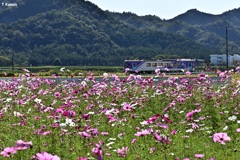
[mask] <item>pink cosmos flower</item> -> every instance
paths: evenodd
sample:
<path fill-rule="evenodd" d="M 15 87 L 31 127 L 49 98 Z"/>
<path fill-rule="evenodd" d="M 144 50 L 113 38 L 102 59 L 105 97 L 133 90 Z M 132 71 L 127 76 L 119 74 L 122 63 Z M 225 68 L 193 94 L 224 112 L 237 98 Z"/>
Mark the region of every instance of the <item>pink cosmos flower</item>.
<path fill-rule="evenodd" d="M 79 133 L 82 137 L 87 138 L 91 138 L 91 135 L 86 132 L 78 132 L 78 135 Z"/>
<path fill-rule="evenodd" d="M 218 142 L 224 145 L 226 144 L 225 141 L 230 141 L 230 137 L 226 134 L 228 133 L 215 133 L 213 136 L 213 140 L 214 142 Z"/>
<path fill-rule="evenodd" d="M 25 150 L 31 147 L 32 147 L 32 142 L 31 141 L 29 142 L 25 142 L 21 140 L 18 140 L 17 143 L 16 147 L 15 145 L 16 150 Z"/>
<path fill-rule="evenodd" d="M 204 157 L 204 154 L 195 154 L 195 157 L 200 159 Z"/>
<path fill-rule="evenodd" d="M 220 72 L 219 75 L 220 77 L 224 77 L 225 76 L 225 72 Z"/>
<path fill-rule="evenodd" d="M 239 127 L 236 131 L 236 132 L 240 132 L 240 128 Z"/>
<path fill-rule="evenodd" d="M 162 118 L 164 121 L 171 124 L 172 122 L 168 117 L 164 115 Z"/>
<path fill-rule="evenodd" d="M 186 73 L 187 76 L 191 75 L 191 73 L 192 72 L 188 71 Z"/>
<path fill-rule="evenodd" d="M 120 157 L 125 157 L 127 154 L 129 150 L 128 147 L 124 147 L 117 149 L 117 151 Z"/>
<path fill-rule="evenodd" d="M 160 68 L 156 68 L 158 69 L 155 69 L 156 76 L 158 77 L 160 73 Z"/>
<path fill-rule="evenodd" d="M 200 110 L 202 109 L 195 109 L 197 110 L 193 110 L 187 113 L 186 116 L 188 121 L 191 120 L 191 116 L 192 118 L 194 114 L 202 111 Z"/>
<path fill-rule="evenodd" d="M 156 131 L 154 134 L 155 139 L 159 141 L 163 140 L 162 139 L 158 134 Z"/>
<path fill-rule="evenodd" d="M 61 98 L 61 93 L 59 92 L 55 92 L 54 95 L 56 98 Z"/>
<path fill-rule="evenodd" d="M 83 157 L 79 157 L 78 160 L 88 160 L 88 159 Z"/>
<path fill-rule="evenodd" d="M 164 124 L 160 123 L 158 125 L 160 128 L 167 129 L 169 125 L 168 124 Z"/>
<path fill-rule="evenodd" d="M 131 104 L 127 103 L 125 103 L 124 102 L 123 107 L 122 109 L 126 111 L 130 111 L 134 110 L 134 109 Z"/>
<path fill-rule="evenodd" d="M 172 130 L 170 134 L 173 135 L 176 133 L 176 130 Z"/>
<path fill-rule="evenodd" d="M 153 154 L 156 149 L 157 148 L 154 147 L 150 148 L 150 154 Z"/>
<path fill-rule="evenodd" d="M 8 147 L 4 149 L 0 154 L 5 157 L 10 157 L 11 154 L 15 154 L 16 152 L 16 148 L 14 147 Z"/>
<path fill-rule="evenodd" d="M 60 157 L 56 156 L 57 155 L 54 156 L 46 152 L 40 152 L 42 153 L 37 153 L 35 157 L 33 157 L 39 160 L 60 160 Z"/>
<path fill-rule="evenodd" d="M 134 139 L 131 140 L 131 144 L 135 143 L 136 141 L 135 137 Z"/>
<path fill-rule="evenodd" d="M 42 135 L 47 135 L 51 134 L 51 131 L 45 131 L 47 132 L 43 132 Z"/>
<path fill-rule="evenodd" d="M 168 68 L 164 68 L 165 71 L 169 71 L 169 69 Z"/>
<path fill-rule="evenodd" d="M 161 74 L 163 78 L 164 77 L 167 75 L 164 73 Z"/>
<path fill-rule="evenodd" d="M 126 73 L 131 69 L 127 68 L 125 69 L 125 73 Z"/>
<path fill-rule="evenodd" d="M 162 115 L 158 114 L 156 115 L 155 115 L 151 117 L 147 120 L 148 123 L 152 123 L 158 119 L 158 118 Z"/>
<path fill-rule="evenodd" d="M 31 72 L 27 69 L 23 68 L 21 69 L 27 73 Z"/>
<path fill-rule="evenodd" d="M 93 154 L 98 156 L 98 160 L 102 160 L 103 159 L 102 146 L 103 142 L 101 141 L 99 141 L 99 144 L 94 144 L 97 146 L 93 148 L 92 147 L 92 152 Z"/>
<path fill-rule="evenodd" d="M 158 141 L 163 143 L 170 144 L 169 138 L 166 136 L 159 136 L 157 132 L 155 132 L 154 135 L 155 139 Z"/>
<path fill-rule="evenodd" d="M 110 134 L 107 132 L 101 132 L 101 135 L 106 136 Z"/>
<path fill-rule="evenodd" d="M 138 132 L 135 134 L 133 135 L 138 136 L 142 136 L 149 135 L 151 133 L 147 130 L 142 130 L 144 131 Z"/>

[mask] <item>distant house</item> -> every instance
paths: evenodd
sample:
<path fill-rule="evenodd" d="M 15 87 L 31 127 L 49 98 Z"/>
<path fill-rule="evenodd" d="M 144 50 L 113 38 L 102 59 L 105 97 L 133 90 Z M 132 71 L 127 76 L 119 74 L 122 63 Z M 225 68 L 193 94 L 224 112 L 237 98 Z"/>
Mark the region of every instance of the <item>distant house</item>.
<path fill-rule="evenodd" d="M 220 66 L 225 65 L 226 65 L 227 62 L 226 61 L 227 57 L 226 59 L 226 54 L 221 54 L 223 55 L 210 55 L 211 66 L 212 65 Z M 231 66 L 236 66 L 240 65 L 240 55 L 236 54 L 232 55 L 234 56 L 229 55 L 228 58 L 228 64 L 229 68 Z"/>

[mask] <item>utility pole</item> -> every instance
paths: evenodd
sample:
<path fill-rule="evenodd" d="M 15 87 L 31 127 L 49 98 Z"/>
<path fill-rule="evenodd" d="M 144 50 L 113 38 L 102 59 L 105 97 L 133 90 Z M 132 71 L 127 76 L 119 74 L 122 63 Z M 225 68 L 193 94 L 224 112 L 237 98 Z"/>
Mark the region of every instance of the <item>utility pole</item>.
<path fill-rule="evenodd" d="M 228 65 L 229 67 L 228 62 L 229 64 L 228 59 L 228 30 L 226 26 L 226 64 L 227 72 L 229 68 L 228 69 Z"/>

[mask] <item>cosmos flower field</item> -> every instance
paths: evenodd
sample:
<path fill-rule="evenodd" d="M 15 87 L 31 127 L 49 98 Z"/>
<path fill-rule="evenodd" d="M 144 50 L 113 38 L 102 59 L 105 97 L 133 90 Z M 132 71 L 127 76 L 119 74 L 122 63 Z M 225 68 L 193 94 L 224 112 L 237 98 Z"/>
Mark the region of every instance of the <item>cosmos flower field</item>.
<path fill-rule="evenodd" d="M 40 78 L 25 70 L 24 75 L 7 80 L 0 80 L 0 144 L 1 152 L 0 159 L 24 160 L 28 159 L 35 160 L 114 160 L 120 159 L 137 160 L 159 159 L 176 160 L 193 160 L 197 159 L 216 160 L 235 160 L 240 159 L 240 117 L 239 113 L 240 103 L 240 81 L 235 80 L 230 76 L 240 73 L 218 72 L 218 80 L 213 80 L 209 75 L 201 74 L 192 76 L 188 71 L 185 76 L 167 77 L 156 70 L 156 78 L 130 74 L 127 78 L 120 78 L 114 74 L 104 74 L 102 79 L 95 78 L 92 72 L 82 79 L 58 82 L 59 77 L 53 75 L 53 79 L 45 78 Z"/>

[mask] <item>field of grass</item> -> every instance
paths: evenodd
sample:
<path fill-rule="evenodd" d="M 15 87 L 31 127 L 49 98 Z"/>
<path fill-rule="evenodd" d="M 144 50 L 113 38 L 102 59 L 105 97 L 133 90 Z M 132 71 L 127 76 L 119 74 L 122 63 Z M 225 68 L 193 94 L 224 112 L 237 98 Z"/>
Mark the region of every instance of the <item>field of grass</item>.
<path fill-rule="evenodd" d="M 190 78 L 189 74 L 179 77 L 175 76 L 156 82 L 151 78 L 145 78 L 140 75 L 131 75 L 121 79 L 115 74 L 104 73 L 102 81 L 97 81 L 92 72 L 87 72 L 85 80 L 57 83 L 53 80 L 34 76 L 25 69 L 21 76 L 9 81 L 0 81 L 0 144 L 1 152 L 0 159 L 24 160 L 28 159 L 65 160 L 114 160 L 122 159 L 133 160 L 151 160 L 155 159 L 164 160 L 193 160 L 197 159 L 214 160 L 240 160 L 240 116 L 239 112 L 240 104 L 240 82 L 238 78 L 240 73 L 218 72 L 219 82 L 213 82 L 207 74 L 200 74 Z M 165 75 L 160 73 L 159 77 Z"/>
<path fill-rule="evenodd" d="M 95 75 L 101 75 L 106 72 L 111 73 L 120 73 L 118 74 L 124 73 L 124 70 L 122 66 L 68 66 L 64 67 L 60 66 L 34 66 L 32 67 L 25 67 L 25 69 L 26 69 L 38 76 L 51 76 L 54 74 L 61 76 L 79 76 L 79 74 L 86 76 L 89 71 L 94 72 Z M 22 67 L 14 67 L 14 71 L 13 71 L 12 67 L 1 67 L 0 73 L 0 77 L 3 76 L 1 77 L 5 76 L 3 74 L 4 71 L 7 75 L 8 76 L 12 76 L 14 72 L 14 75 L 17 76 L 20 74 L 24 73 Z M 64 68 L 64 72 L 60 72 L 61 68 Z"/>

